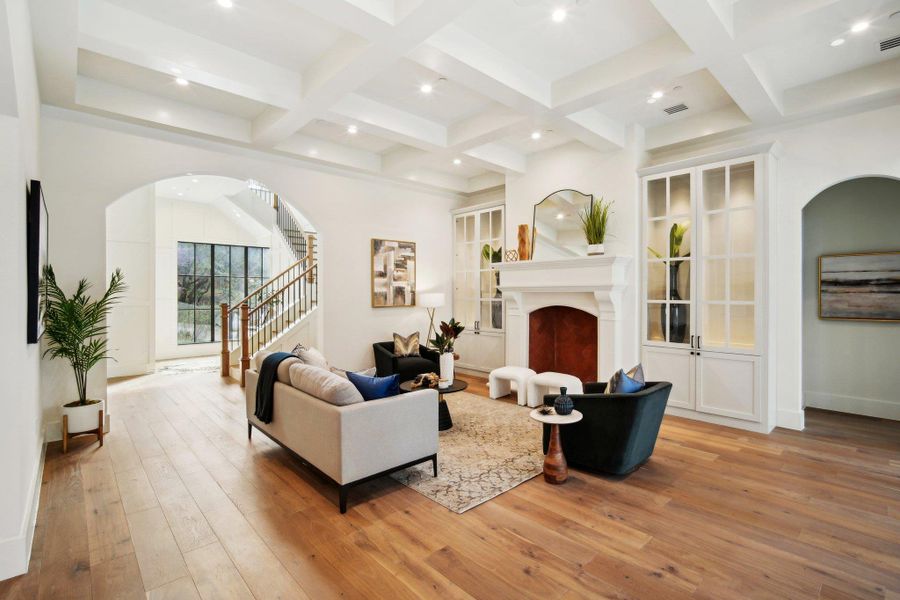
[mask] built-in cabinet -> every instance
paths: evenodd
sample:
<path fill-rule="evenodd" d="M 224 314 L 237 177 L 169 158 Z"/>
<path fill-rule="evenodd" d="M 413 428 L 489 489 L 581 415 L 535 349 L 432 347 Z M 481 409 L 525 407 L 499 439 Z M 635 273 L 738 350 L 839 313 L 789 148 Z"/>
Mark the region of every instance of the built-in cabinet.
<path fill-rule="evenodd" d="M 506 249 L 504 245 L 504 206 L 495 204 L 455 211 L 452 217 L 454 247 L 453 254 L 453 316 L 466 327 L 456 344 L 456 350 L 460 357 L 456 364 L 459 368 L 487 372 L 505 364 L 505 306 L 499 286 L 499 273 L 491 268 L 491 264 L 502 262 Z"/>
<path fill-rule="evenodd" d="M 769 156 L 757 155 L 648 175 L 643 178 L 642 350 L 644 369 L 650 378 L 674 383 L 668 406 L 679 414 L 708 415 L 758 423 L 766 429 L 764 379 L 767 310 L 763 275 L 767 272 L 766 229 Z"/>

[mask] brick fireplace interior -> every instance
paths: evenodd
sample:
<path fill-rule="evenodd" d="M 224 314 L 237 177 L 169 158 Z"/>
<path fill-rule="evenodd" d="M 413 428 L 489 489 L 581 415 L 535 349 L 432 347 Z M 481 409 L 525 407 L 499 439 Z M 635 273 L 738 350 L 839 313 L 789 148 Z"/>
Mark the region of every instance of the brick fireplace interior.
<path fill-rule="evenodd" d="M 550 306 L 533 311 L 529 317 L 529 367 L 537 372 L 554 371 L 574 375 L 584 382 L 597 382 L 598 340 L 597 318 L 588 312 L 565 306 Z"/>

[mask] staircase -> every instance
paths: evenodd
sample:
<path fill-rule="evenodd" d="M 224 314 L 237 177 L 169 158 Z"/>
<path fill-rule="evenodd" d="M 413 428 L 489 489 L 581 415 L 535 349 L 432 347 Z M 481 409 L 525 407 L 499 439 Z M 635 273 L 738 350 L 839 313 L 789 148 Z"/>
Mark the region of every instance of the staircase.
<path fill-rule="evenodd" d="M 231 306 L 226 303 L 221 303 L 221 376 L 229 377 L 232 364 L 239 364 L 241 386 L 245 385 L 245 373 L 250 363 L 250 357 L 273 342 L 299 322 L 318 306 L 318 270 L 315 232 L 305 231 L 288 207 L 279 201 L 279 196 L 257 182 L 252 181 L 247 183 L 252 195 L 275 211 L 275 224 L 293 255 L 295 262 L 250 293 L 240 301 Z"/>

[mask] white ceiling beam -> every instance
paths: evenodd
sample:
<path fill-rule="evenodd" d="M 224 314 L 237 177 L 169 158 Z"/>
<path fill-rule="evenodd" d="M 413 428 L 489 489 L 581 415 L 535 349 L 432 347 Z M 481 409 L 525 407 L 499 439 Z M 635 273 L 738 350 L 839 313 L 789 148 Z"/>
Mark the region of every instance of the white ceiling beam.
<path fill-rule="evenodd" d="M 505 172 L 512 173 L 524 173 L 527 166 L 527 160 L 525 156 L 508 147 L 498 143 L 489 143 L 466 150 L 463 154 L 470 160 L 487 168 L 492 168 L 501 167 Z"/>
<path fill-rule="evenodd" d="M 726 131 L 735 131 L 740 128 L 752 126 L 752 122 L 737 105 L 729 105 L 724 108 L 680 119 L 676 121 L 648 129 L 645 133 L 645 149 L 651 150 L 689 140 L 698 139 Z"/>
<path fill-rule="evenodd" d="M 62 2 L 55 0 L 31 0 L 30 5 L 33 41 L 36 58 L 40 62 L 37 71 L 41 102 L 69 108 L 73 108 L 76 88 L 77 62 L 77 47 L 79 16 L 79 3 L 74 1 Z"/>
<path fill-rule="evenodd" d="M 366 39 L 372 40 L 381 38 L 388 34 L 391 28 L 390 21 L 379 17 L 376 13 L 371 11 L 356 3 L 345 0 L 329 0 L 324 2 L 320 0 L 288 0 L 293 4 L 322 19 L 344 30 Z"/>
<path fill-rule="evenodd" d="M 167 98 L 153 95 L 90 78 L 78 76 L 74 103 L 79 106 L 110 114 L 120 115 L 145 122 L 202 134 L 240 143 L 250 143 L 250 121 L 233 116 L 201 108 Z"/>
<path fill-rule="evenodd" d="M 268 110 L 254 121 L 254 142 L 263 145 L 272 145 L 296 132 L 308 123 L 328 110 L 345 95 L 355 91 L 379 73 L 388 68 L 468 8 L 475 0 L 423 0 L 401 21 L 378 37 L 370 38 L 368 43 L 346 54 L 345 59 L 332 66 L 328 72 L 321 71 L 315 83 L 305 78 L 304 96 L 299 104 L 287 110 Z"/>
<path fill-rule="evenodd" d="M 782 113 L 780 99 L 774 95 L 760 79 L 743 54 L 736 46 L 734 40 L 710 0 L 651 0 L 657 10 L 696 55 L 704 59 L 705 65 L 735 102 L 754 123 L 763 124 L 775 122 L 781 118 Z"/>
<path fill-rule="evenodd" d="M 82 0 L 82 19 L 78 41 L 80 48 L 153 70 L 171 75 L 173 67 L 179 69 L 183 77 L 206 86 L 275 106 L 294 106 L 301 98 L 301 78 L 299 74 L 222 45 L 99 0 Z"/>
<path fill-rule="evenodd" d="M 381 172 L 382 162 L 380 154 L 363 150 L 300 134 L 295 134 L 275 147 L 275 150 L 302 157 L 320 162 L 333 164 L 373 173 Z"/>
<path fill-rule="evenodd" d="M 332 106 L 330 113 L 342 116 L 341 122 L 348 124 L 365 124 L 367 132 L 374 133 L 388 139 L 427 150 L 446 147 L 447 143 L 447 128 L 441 124 L 354 93 L 345 96 Z"/>
<path fill-rule="evenodd" d="M 467 193 L 474 193 L 493 188 L 505 185 L 506 179 L 505 175 L 494 172 L 488 172 L 470 178 Z"/>
<path fill-rule="evenodd" d="M 607 117 L 595 109 L 587 109 L 569 115 L 556 122 L 562 132 L 580 141 L 590 147 L 602 151 L 608 151 L 625 146 L 625 126 Z M 571 123 L 578 126 L 572 128 Z"/>
<path fill-rule="evenodd" d="M 785 102 L 786 114 L 793 117 L 830 110 L 862 101 L 870 101 L 900 94 L 900 58 L 896 58 L 792 88 L 785 91 Z"/>

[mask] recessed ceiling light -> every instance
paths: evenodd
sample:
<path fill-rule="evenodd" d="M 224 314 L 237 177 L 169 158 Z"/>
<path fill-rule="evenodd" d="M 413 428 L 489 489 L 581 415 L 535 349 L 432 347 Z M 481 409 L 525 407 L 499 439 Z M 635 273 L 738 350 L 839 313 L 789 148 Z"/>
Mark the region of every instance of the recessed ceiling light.
<path fill-rule="evenodd" d="M 199 183 L 199 180 L 195 178 L 193 180 L 192 178 L 192 183 Z"/>
<path fill-rule="evenodd" d="M 172 73 L 178 75 L 179 75 L 183 72 L 182 71 L 180 68 L 176 67 L 172 67 L 171 70 Z"/>
<path fill-rule="evenodd" d="M 557 221 L 558 220 L 561 220 L 566 216 L 562 213 L 558 213 L 556 216 Z"/>
<path fill-rule="evenodd" d="M 226 8 L 232 8 L 234 4 L 233 5 L 233 0 L 217 0 L 217 2 L 221 7 Z"/>
<path fill-rule="evenodd" d="M 309 155 L 313 156 L 317 156 L 318 154 L 318 150 L 314 148 L 309 150 Z"/>
<path fill-rule="evenodd" d="M 567 18 L 567 13 L 566 9 L 562 8 L 557 8 L 552 12 L 551 17 L 554 22 L 559 23 L 563 22 Z"/>
<path fill-rule="evenodd" d="M 462 163 L 461 159 L 457 158 L 454 158 L 453 160 L 453 164 L 455 165 L 459 165 Z"/>
<path fill-rule="evenodd" d="M 356 134 L 358 131 L 358 127 L 355 125 L 349 125 L 347 128 L 347 133 L 352 134 Z"/>
<path fill-rule="evenodd" d="M 652 98 L 657 99 L 662 98 L 664 94 L 662 91 L 654 91 L 652 94 Z"/>
<path fill-rule="evenodd" d="M 178 192 L 177 195 L 177 196 L 182 197 L 184 194 L 182 192 Z"/>
<path fill-rule="evenodd" d="M 838 38 L 834 40 L 829 44 L 833 47 L 837 47 L 843 45 L 846 41 L 842 38 Z"/>
<path fill-rule="evenodd" d="M 425 83 L 420 86 L 420 91 L 424 94 L 429 94 L 433 91 L 433 87 L 430 83 Z"/>
<path fill-rule="evenodd" d="M 192 176 L 194 174 L 190 172 L 189 172 L 185 174 L 188 176 Z"/>
<path fill-rule="evenodd" d="M 181 86 L 185 86 L 189 85 L 189 81 L 186 79 L 182 77 L 177 77 L 175 80 L 176 83 Z"/>
<path fill-rule="evenodd" d="M 541 139 L 542 135 L 540 131 L 535 131 L 531 133 L 531 139 L 533 140 L 537 140 Z"/>
<path fill-rule="evenodd" d="M 646 100 L 648 104 L 652 104 L 656 102 L 657 101 L 656 98 L 650 97 Z"/>
<path fill-rule="evenodd" d="M 852 33 L 858 33 L 864 31 L 869 28 L 869 23 L 865 21 L 855 23 L 851 28 Z"/>

